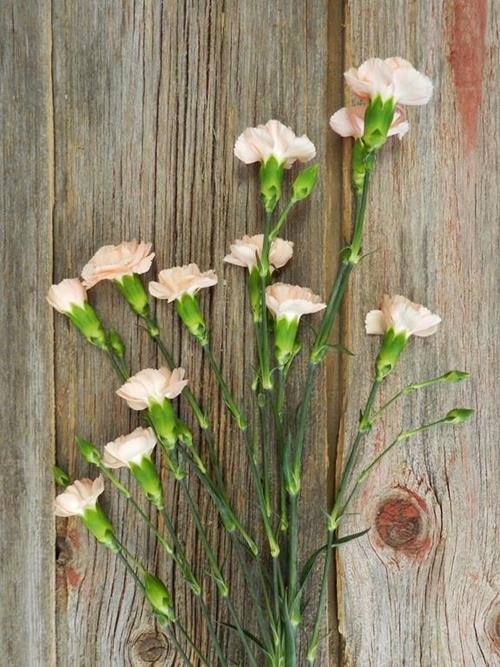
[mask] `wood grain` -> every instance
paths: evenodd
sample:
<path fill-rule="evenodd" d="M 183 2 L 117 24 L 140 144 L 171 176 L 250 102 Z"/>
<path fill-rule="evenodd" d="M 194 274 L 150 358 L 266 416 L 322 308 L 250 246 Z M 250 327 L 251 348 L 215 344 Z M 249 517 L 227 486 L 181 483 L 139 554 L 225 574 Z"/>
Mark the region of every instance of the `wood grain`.
<path fill-rule="evenodd" d="M 402 425 L 415 425 L 456 405 L 471 405 L 478 413 L 466 427 L 439 430 L 399 448 L 370 479 L 344 529 L 349 532 L 372 525 L 369 535 L 339 551 L 332 589 L 328 642 L 323 642 L 317 665 L 430 666 L 493 665 L 497 659 L 499 610 L 494 565 L 498 367 L 497 327 L 498 177 L 498 5 L 492 0 L 386 0 L 237 2 L 191 0 L 117 1 L 36 0 L 30 3 L 7 1 L 0 6 L 0 69 L 2 261 L 9 297 L 0 315 L 6 351 L 1 360 L 4 449 L 0 490 L 2 586 L 0 664 L 15 667 L 80 665 L 84 667 L 181 665 L 118 561 L 94 542 L 76 520 L 53 520 L 50 467 L 55 459 L 75 477 L 94 473 L 76 454 L 75 435 L 91 438 L 101 445 L 136 426 L 137 420 L 113 394 L 117 382 L 99 352 L 89 347 L 61 316 L 53 318 L 43 299 L 50 282 L 76 275 L 99 246 L 134 237 L 154 241 L 157 269 L 192 261 L 218 270 L 220 285 L 202 295 L 203 308 L 213 328 L 213 349 L 236 396 L 248 403 L 254 357 L 244 292 L 245 271 L 221 263 L 232 239 L 260 231 L 255 172 L 233 159 L 233 139 L 247 126 L 275 117 L 310 136 L 317 146 L 322 178 L 313 199 L 293 214 L 284 235 L 295 242 L 295 258 L 281 276 L 326 295 L 350 221 L 349 146 L 328 130 L 328 118 L 343 102 L 342 70 L 372 55 L 403 55 L 434 78 L 435 94 L 428 107 L 409 109 L 411 131 L 401 144 L 392 139 L 378 162 L 371 192 L 365 250 L 377 250 L 355 271 L 338 335 L 357 357 L 332 357 L 317 386 L 306 449 L 300 530 L 302 555 L 322 543 L 321 523 L 368 385 L 377 342 L 363 334 L 363 317 L 384 291 L 401 292 L 443 315 L 443 325 L 435 338 L 413 341 L 381 398 L 405 383 L 456 367 L 471 371 L 470 383 L 411 396 L 392 410 L 366 441 L 364 462 Z M 200 352 L 182 330 L 171 308 L 164 302 L 155 307 L 166 338 L 217 428 L 218 449 L 232 497 L 249 525 L 258 519 L 243 450 Z M 208 654 L 210 643 L 197 606 L 134 513 L 110 490 L 103 503 L 125 540 L 172 588 L 178 612 Z M 123 333 L 132 371 L 160 363 L 157 354 L 111 285 L 100 284 L 90 296 L 105 322 Z M 219 624 L 228 618 L 208 576 L 203 552 L 180 491 L 168 480 L 168 506 L 205 588 L 212 616 Z M 249 628 L 254 624 L 241 577 L 212 505 L 193 478 L 189 482 Z M 241 655 L 231 630 L 222 631 L 225 653 L 236 661 Z M 301 369 L 292 378 L 290 416 L 300 397 Z M 336 458 L 337 437 L 347 391 L 348 400 Z M 318 582 L 313 578 L 309 599 L 315 598 Z M 181 414 L 194 429 L 191 417 L 181 405 Z M 337 603 L 341 637 L 337 636 Z"/>
<path fill-rule="evenodd" d="M 0 361 L 1 386 L 0 390 L 1 422 L 2 480 L 0 486 L 0 559 L 2 570 L 0 617 L 0 664 L 5 665 L 49 665 L 55 662 L 54 573 L 54 523 L 50 511 L 53 495 L 50 467 L 54 455 L 53 399 L 52 318 L 46 307 L 45 295 L 52 271 L 52 230 L 53 181 L 52 110 L 50 78 L 50 7 L 47 1 L 29 3 L 5 2 L 0 5 L 0 115 L 1 122 L 0 189 L 2 304 L 0 311 L 2 350 Z"/>
<path fill-rule="evenodd" d="M 325 168 L 328 80 L 326 3 L 285 3 L 227 4 L 217 2 L 92 4 L 67 2 L 55 4 L 53 15 L 56 161 L 56 203 L 54 223 L 56 279 L 78 272 L 84 262 L 100 245 L 133 237 L 154 241 L 158 269 L 195 260 L 206 268 L 214 266 L 222 279 L 218 289 L 203 295 L 203 306 L 213 327 L 213 347 L 237 397 L 248 399 L 248 380 L 252 377 L 251 321 L 241 318 L 244 272 L 221 264 L 231 240 L 259 230 L 255 170 L 238 165 L 231 152 L 236 135 L 247 126 L 276 116 L 315 139 Z M 87 664 L 146 664 L 145 652 L 137 644 L 157 632 L 121 566 L 91 541 L 77 523 L 60 526 L 63 557 L 59 559 L 58 602 L 58 665 L 83 660 Z M 57 458 L 78 476 L 88 470 L 75 456 L 74 435 L 83 435 L 103 443 L 136 423 L 110 392 L 115 382 L 96 351 L 82 347 L 79 337 L 59 318 L 56 327 Z M 241 442 L 219 398 L 213 379 L 195 346 L 182 331 L 171 308 L 163 303 L 156 308 L 169 344 L 193 380 L 193 388 L 217 425 L 218 449 L 235 503 L 255 518 L 255 509 Z M 323 279 L 316 238 L 327 237 L 326 189 L 321 189 L 311 205 L 294 216 L 287 234 L 302 252 L 285 277 L 320 290 Z M 170 581 L 180 616 L 184 617 L 204 650 L 208 649 L 204 625 L 192 601 L 167 563 L 155 551 L 135 517 L 109 494 L 105 505 L 133 549 L 149 553 L 148 563 Z M 303 516 L 303 540 L 308 550 L 319 543 L 314 524 L 320 519 L 326 480 L 326 415 L 317 402 L 310 439 L 316 444 L 308 464 L 309 483 L 305 496 L 312 510 Z M 106 321 L 125 333 L 133 371 L 158 361 L 110 285 L 100 285 L 92 298 Z M 179 491 L 169 483 L 169 503 L 199 574 L 207 566 Z M 193 486 L 221 560 L 228 561 L 228 547 L 206 495 Z M 246 608 L 239 567 L 228 563 L 236 603 Z M 206 579 L 213 616 L 219 622 L 227 620 L 226 609 L 218 603 L 210 580 Z M 226 632 L 227 654 L 237 658 L 238 643 Z M 339 172 L 331 180 L 340 188 Z M 253 628 L 251 611 L 246 623 Z"/>
<path fill-rule="evenodd" d="M 495 47 L 499 25 L 498 3 L 479 0 L 472 2 L 348 1 L 346 37 L 354 64 L 374 54 L 384 57 L 397 54 L 409 59 L 432 77 L 436 90 L 428 107 L 409 109 L 410 132 L 400 145 L 396 140 L 383 150 L 371 188 L 365 251 L 375 250 L 354 278 L 345 319 L 345 343 L 358 354 L 346 370 L 345 386 L 349 393 L 344 450 L 350 439 L 358 407 L 366 400 L 372 363 L 379 342 L 363 335 L 363 315 L 378 304 L 382 292 L 401 293 L 441 314 L 443 321 L 437 336 L 412 341 L 395 374 L 383 389 L 381 399 L 387 398 L 403 384 L 456 368 L 471 372 L 470 382 L 448 387 L 436 387 L 404 399 L 386 415 L 367 440 L 360 467 L 379 451 L 400 428 L 423 423 L 460 404 L 477 409 L 474 419 L 463 427 L 437 429 L 400 447 L 378 468 L 354 506 L 346 532 L 372 525 L 369 535 L 339 552 L 339 599 L 344 665 L 400 665 L 498 665 L 498 583 L 495 579 L 498 462 L 496 424 L 498 417 L 498 216 L 498 52 Z"/>

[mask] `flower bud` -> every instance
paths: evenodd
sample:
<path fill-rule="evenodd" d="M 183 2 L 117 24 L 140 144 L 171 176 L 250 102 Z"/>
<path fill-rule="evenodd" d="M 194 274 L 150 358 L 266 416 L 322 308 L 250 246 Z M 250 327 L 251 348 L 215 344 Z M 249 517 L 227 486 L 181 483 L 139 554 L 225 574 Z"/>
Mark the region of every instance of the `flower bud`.
<path fill-rule="evenodd" d="M 176 431 L 178 438 L 181 442 L 189 447 L 193 445 L 193 434 L 189 428 L 182 420 L 178 419 L 177 422 Z"/>
<path fill-rule="evenodd" d="M 102 457 L 98 449 L 90 442 L 82 438 L 77 437 L 76 439 L 77 445 L 83 458 L 89 463 L 98 465 L 101 461 Z"/>
<path fill-rule="evenodd" d="M 196 295 L 185 292 L 176 301 L 176 308 L 179 315 L 193 337 L 197 339 L 200 344 L 204 345 L 208 344 L 208 332 L 200 307 L 198 300 Z"/>
<path fill-rule="evenodd" d="M 444 423 L 451 424 L 459 424 L 463 423 L 469 419 L 475 411 L 473 409 L 463 408 L 457 408 L 448 412 L 446 416 L 443 420 Z"/>
<path fill-rule="evenodd" d="M 307 198 L 312 192 L 317 182 L 319 166 L 316 164 L 302 170 L 296 178 L 292 186 L 292 201 L 297 202 Z"/>
<path fill-rule="evenodd" d="M 122 294 L 127 301 L 130 307 L 134 313 L 142 317 L 147 317 L 149 314 L 149 301 L 147 293 L 140 277 L 136 272 L 132 274 L 128 274 L 114 280 L 115 283 Z"/>
<path fill-rule="evenodd" d="M 175 621 L 176 617 L 174 612 L 172 598 L 164 583 L 157 577 L 145 571 L 144 577 L 145 595 L 155 611 L 163 616 L 169 621 Z"/>
<path fill-rule="evenodd" d="M 459 382 L 470 377 L 470 374 L 467 372 L 454 370 L 450 371 L 443 375 L 442 380 L 446 382 L 453 383 Z"/>
<path fill-rule="evenodd" d="M 397 362 L 408 341 L 408 334 L 404 331 L 396 332 L 391 328 L 385 332 L 380 350 L 375 363 L 376 371 L 376 378 L 379 382 L 391 373 Z"/>
<path fill-rule="evenodd" d="M 123 341 L 121 337 L 117 331 L 111 328 L 108 332 L 108 342 L 110 347 L 116 355 L 118 357 L 123 359 L 125 351 L 125 346 Z"/>
<path fill-rule="evenodd" d="M 261 196 L 264 207 L 267 213 L 272 213 L 281 197 L 282 189 L 282 185 L 284 174 L 284 164 L 278 162 L 273 155 L 268 160 L 262 163 L 259 172 L 260 178 Z"/>
<path fill-rule="evenodd" d="M 364 132 L 362 140 L 365 145 L 370 151 L 379 149 L 385 142 L 394 117 L 394 110 L 395 106 L 394 99 L 391 97 L 384 101 L 378 94 L 370 103 L 366 110 L 364 120 Z"/>
<path fill-rule="evenodd" d="M 59 466 L 54 465 L 52 469 L 53 476 L 55 481 L 59 486 L 66 487 L 72 482 L 69 476 L 65 471 L 58 467 Z"/>

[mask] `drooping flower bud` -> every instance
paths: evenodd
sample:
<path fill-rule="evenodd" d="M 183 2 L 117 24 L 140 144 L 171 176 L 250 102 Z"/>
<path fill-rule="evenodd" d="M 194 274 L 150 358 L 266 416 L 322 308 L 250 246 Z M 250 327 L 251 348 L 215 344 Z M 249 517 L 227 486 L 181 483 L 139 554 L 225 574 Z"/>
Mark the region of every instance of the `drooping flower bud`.
<path fill-rule="evenodd" d="M 91 442 L 79 437 L 76 438 L 77 445 L 81 454 L 86 461 L 92 464 L 97 465 L 101 462 L 102 457 L 99 451 Z"/>
<path fill-rule="evenodd" d="M 120 358 L 124 358 L 125 349 L 125 345 L 119 333 L 113 329 L 109 329 L 108 332 L 108 342 L 110 347 L 113 351 L 116 356 Z"/>

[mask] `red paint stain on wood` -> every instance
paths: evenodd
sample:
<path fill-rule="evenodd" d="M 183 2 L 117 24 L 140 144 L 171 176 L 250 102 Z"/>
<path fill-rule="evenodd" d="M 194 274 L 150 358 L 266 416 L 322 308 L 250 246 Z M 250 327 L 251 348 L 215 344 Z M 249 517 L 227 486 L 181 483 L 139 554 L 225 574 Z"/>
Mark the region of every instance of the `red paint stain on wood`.
<path fill-rule="evenodd" d="M 454 0 L 453 9 L 452 40 L 451 44 L 450 61 L 456 93 L 457 108 L 460 115 L 463 132 L 465 154 L 470 153 L 475 147 L 478 125 L 478 116 L 482 99 L 483 76 L 485 55 L 485 36 L 487 13 L 487 0 Z"/>
<path fill-rule="evenodd" d="M 67 582 L 69 587 L 74 588 L 78 587 L 82 579 L 81 574 L 74 568 L 68 565 L 65 570 Z"/>

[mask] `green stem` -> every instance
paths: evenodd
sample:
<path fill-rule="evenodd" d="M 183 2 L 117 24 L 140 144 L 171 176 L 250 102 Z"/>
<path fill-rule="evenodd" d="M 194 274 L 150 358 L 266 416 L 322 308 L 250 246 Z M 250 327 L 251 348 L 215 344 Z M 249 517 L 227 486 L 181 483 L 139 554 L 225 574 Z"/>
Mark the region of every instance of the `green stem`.
<path fill-rule="evenodd" d="M 261 321 L 259 322 L 260 332 L 258 343 L 260 343 L 261 377 L 261 382 L 262 388 L 265 392 L 272 389 L 272 380 L 270 372 L 269 331 L 268 333 L 268 317 L 266 303 L 266 293 L 267 281 L 270 266 L 269 261 L 270 241 L 269 237 L 270 231 L 270 223 L 272 214 L 267 213 L 264 222 L 264 233 L 262 254 L 259 267 L 260 281 L 261 315 Z"/>
<path fill-rule="evenodd" d="M 291 199 L 287 204 L 285 208 L 280 215 L 276 224 L 269 234 L 269 239 L 270 243 L 276 239 L 291 210 L 298 201 Z"/>
<path fill-rule="evenodd" d="M 225 381 L 220 368 L 215 359 L 209 345 L 204 343 L 202 346 L 211 367 L 216 377 L 218 383 L 221 390 L 227 407 L 230 413 L 233 415 L 240 430 L 245 430 L 247 427 L 247 423 L 245 418 L 241 411 L 237 406 Z"/>
<path fill-rule="evenodd" d="M 331 552 L 335 533 L 340 518 L 343 514 L 345 509 L 341 510 L 346 488 L 353 468 L 355 464 L 361 440 L 370 428 L 370 414 L 380 385 L 380 381 L 374 380 L 371 387 L 365 408 L 362 414 L 357 432 L 347 461 L 344 469 L 335 502 L 328 521 L 328 538 L 318 602 L 312 636 L 309 645 L 307 656 L 309 663 L 314 664 L 318 645 L 323 612 L 326 596 L 328 580 L 328 575 L 332 557 Z"/>
<path fill-rule="evenodd" d="M 261 440 L 263 488 L 266 512 L 269 519 L 272 515 L 271 488 L 271 478 L 270 443 L 268 417 L 268 402 L 267 395 L 263 394 L 259 403 L 259 410 L 261 421 Z"/>

